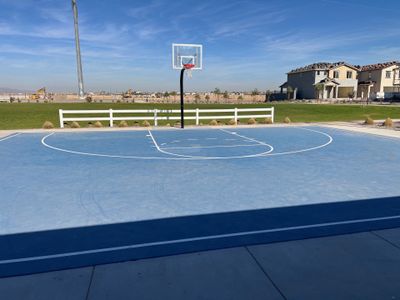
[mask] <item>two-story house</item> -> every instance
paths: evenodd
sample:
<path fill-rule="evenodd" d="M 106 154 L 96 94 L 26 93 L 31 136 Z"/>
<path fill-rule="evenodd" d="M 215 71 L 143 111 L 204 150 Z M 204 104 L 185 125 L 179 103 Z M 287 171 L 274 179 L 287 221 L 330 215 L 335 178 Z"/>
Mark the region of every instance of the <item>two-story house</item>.
<path fill-rule="evenodd" d="M 329 99 L 356 97 L 358 85 L 357 82 L 357 74 L 359 70 L 357 67 L 344 62 L 328 63 L 322 63 L 316 63 L 292 70 L 287 75 L 287 82 L 281 85 L 281 89 L 292 89 L 294 93 L 293 98 L 302 99 L 314 99 L 316 98 Z"/>
<path fill-rule="evenodd" d="M 357 96 L 363 99 L 389 99 L 396 95 L 400 97 L 400 62 L 396 61 L 389 62 L 375 64 L 360 67 L 360 71 L 358 77 L 358 83 L 359 87 Z"/>

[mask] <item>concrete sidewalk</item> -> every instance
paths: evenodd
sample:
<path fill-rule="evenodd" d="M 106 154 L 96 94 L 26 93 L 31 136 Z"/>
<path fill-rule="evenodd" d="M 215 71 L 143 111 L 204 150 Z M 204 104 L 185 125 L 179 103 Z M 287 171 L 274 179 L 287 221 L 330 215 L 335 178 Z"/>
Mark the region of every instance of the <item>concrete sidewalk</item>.
<path fill-rule="evenodd" d="M 98 266 L 17 277 L 0 279 L 0 299 L 5 300 L 22 299 L 26 300 L 35 299 L 45 300 L 61 299 L 182 299 L 297 299 L 400 299 L 400 228 L 387 230 L 270 244 L 202 252 Z"/>

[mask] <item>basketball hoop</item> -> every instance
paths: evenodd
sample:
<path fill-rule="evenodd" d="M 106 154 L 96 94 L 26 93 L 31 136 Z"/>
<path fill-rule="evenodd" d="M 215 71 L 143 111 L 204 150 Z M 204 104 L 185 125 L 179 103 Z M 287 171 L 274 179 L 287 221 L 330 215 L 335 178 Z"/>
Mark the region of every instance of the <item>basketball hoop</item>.
<path fill-rule="evenodd" d="M 188 64 L 183 64 L 183 68 L 187 70 L 186 71 L 187 77 L 192 78 L 192 70 L 195 66 L 195 64 L 187 63 Z"/>
<path fill-rule="evenodd" d="M 172 46 L 172 67 L 176 70 L 180 70 L 180 94 L 181 128 L 184 128 L 184 120 L 185 122 L 184 113 L 184 73 L 186 72 L 187 77 L 192 78 L 192 70 L 202 70 L 202 50 L 203 46 L 199 44 L 177 44 L 173 43 Z"/>

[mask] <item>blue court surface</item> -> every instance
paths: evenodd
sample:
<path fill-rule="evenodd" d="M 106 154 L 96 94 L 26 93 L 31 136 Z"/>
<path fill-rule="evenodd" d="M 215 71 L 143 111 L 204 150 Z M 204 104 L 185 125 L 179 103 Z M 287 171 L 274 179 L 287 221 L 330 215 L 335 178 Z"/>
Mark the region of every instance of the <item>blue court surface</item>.
<path fill-rule="evenodd" d="M 0 273 L 1 277 L 197 251 L 388 228 L 400 226 L 400 140 L 313 126 L 299 127 L 286 127 L 178 129 L 128 131 L 17 133 L 0 140 Z"/>

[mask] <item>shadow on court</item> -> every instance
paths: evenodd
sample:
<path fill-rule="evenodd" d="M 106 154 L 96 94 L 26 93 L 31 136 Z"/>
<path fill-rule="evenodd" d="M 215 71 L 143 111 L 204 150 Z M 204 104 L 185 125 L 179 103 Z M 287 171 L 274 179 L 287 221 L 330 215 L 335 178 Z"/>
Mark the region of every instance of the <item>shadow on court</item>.
<path fill-rule="evenodd" d="M 0 237 L 0 277 L 4 277 L 123 261 L 239 246 L 260 244 L 366 231 L 391 228 L 400 226 L 400 197 L 383 198 L 279 208 L 264 209 L 169 218 L 125 223 L 17 234 L 4 235 Z"/>

